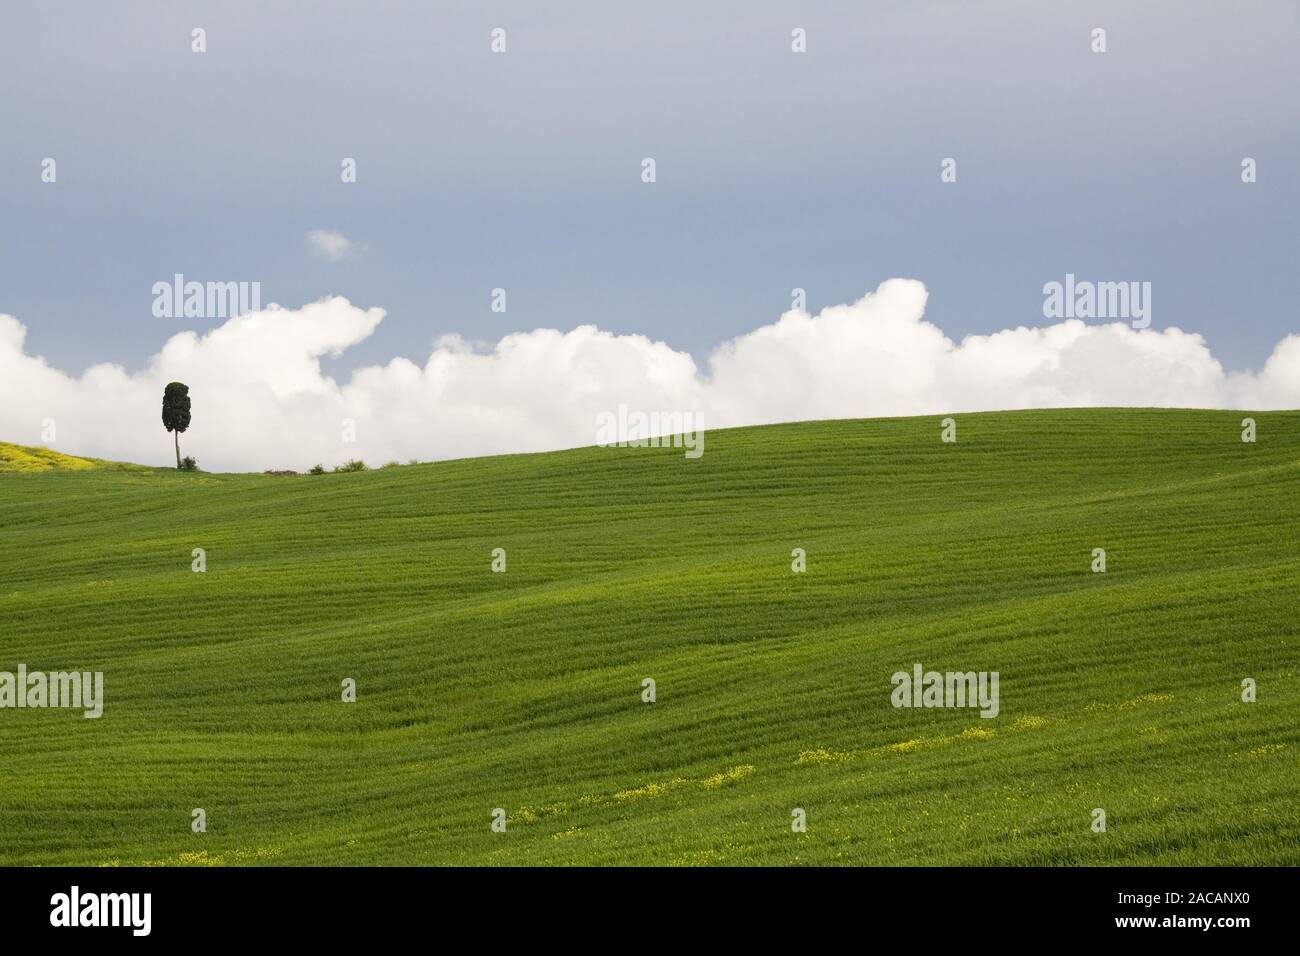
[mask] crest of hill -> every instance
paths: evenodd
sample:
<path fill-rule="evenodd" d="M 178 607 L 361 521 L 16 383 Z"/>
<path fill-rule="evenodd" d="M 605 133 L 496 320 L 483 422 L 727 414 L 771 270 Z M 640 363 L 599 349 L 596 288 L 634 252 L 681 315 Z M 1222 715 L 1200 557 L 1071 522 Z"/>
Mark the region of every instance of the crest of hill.
<path fill-rule="evenodd" d="M 104 470 L 146 470 L 143 466 L 70 456 L 44 448 L 27 447 L 0 441 L 0 473 L 26 473 Z"/>

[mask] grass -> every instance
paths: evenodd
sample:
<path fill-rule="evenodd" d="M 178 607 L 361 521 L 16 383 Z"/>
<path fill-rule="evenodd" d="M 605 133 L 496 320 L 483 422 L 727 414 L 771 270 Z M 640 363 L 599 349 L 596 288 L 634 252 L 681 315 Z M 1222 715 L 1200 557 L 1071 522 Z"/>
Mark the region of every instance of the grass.
<path fill-rule="evenodd" d="M 44 448 L 33 448 L 0 442 L 0 474 L 49 472 L 54 471 L 82 471 L 102 469 L 120 471 L 146 471 L 141 466 L 70 456 Z"/>
<path fill-rule="evenodd" d="M 111 467 L 0 475 L 0 669 L 104 671 L 104 717 L 91 721 L 70 710 L 0 710 L 0 862 L 8 864 L 1294 864 L 1300 861 L 1300 614 L 1300 412 L 1257 413 L 1258 443 L 1240 441 L 1242 412 L 1095 409 L 958 415 L 958 443 L 940 444 L 939 417 L 795 424 L 709 433 L 704 457 L 686 461 L 680 449 L 585 449 L 313 476 L 216 475 Z M 890 675 L 919 661 L 928 669 L 1000 672 L 1000 715 L 988 721 L 973 710 L 892 708 Z M 206 809 L 208 832 L 191 833 L 191 809 Z M 491 573 L 492 549 L 507 549 L 508 572 Z M 791 549 L 807 550 L 807 573 L 791 573 Z M 1258 681 L 1258 703 L 1240 701 L 1244 677 Z M 192 548 L 206 549 L 207 573 L 191 573 Z M 356 679 L 357 703 L 340 701 L 342 679 Z M 1107 573 L 1089 570 L 1096 547 L 1107 549 Z M 792 809 L 807 811 L 807 833 L 791 832 Z M 1107 833 L 1089 829 L 1095 807 L 1107 811 Z M 507 810 L 506 833 L 490 830 L 496 807 Z M 644 678 L 656 680 L 656 702 L 641 702 Z"/>

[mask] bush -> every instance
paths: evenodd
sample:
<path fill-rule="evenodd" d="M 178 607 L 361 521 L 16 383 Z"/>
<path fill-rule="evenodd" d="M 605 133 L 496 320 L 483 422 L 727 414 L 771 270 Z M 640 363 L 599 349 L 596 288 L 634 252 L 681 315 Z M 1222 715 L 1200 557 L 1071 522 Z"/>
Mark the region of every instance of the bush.
<path fill-rule="evenodd" d="M 310 468 L 308 474 L 315 475 L 325 474 L 326 470 L 322 464 L 317 464 Z"/>
<path fill-rule="evenodd" d="M 184 471 L 194 472 L 199 470 L 197 460 L 191 456 L 185 456 L 181 461 L 179 468 L 179 470 Z"/>
<path fill-rule="evenodd" d="M 382 466 L 384 469 L 401 467 L 400 462 L 396 461 L 390 461 Z"/>
<path fill-rule="evenodd" d="M 349 460 L 333 469 L 335 473 L 359 472 L 367 470 L 367 465 L 361 460 Z"/>

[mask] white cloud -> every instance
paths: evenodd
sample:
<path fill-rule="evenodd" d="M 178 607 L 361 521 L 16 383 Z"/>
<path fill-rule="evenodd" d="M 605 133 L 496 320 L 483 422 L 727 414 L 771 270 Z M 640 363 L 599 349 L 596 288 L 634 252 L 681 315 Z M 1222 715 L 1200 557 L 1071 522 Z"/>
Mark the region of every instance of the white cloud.
<path fill-rule="evenodd" d="M 708 428 L 784 421 L 1067 406 L 1146 406 L 1268 409 L 1300 407 L 1300 335 L 1283 339 L 1260 371 L 1228 376 L 1198 335 L 1174 329 L 1136 331 L 1124 324 L 1088 325 L 1076 319 L 1041 328 L 1016 328 L 955 343 L 922 317 L 927 294 L 921 282 L 893 278 L 856 303 L 829 308 L 815 316 L 794 312 L 718 348 L 703 372 L 688 354 L 638 335 L 615 335 L 586 324 L 565 332 L 544 328 L 508 336 L 486 351 L 451 336 L 440 340 L 423 366 L 403 358 L 358 370 L 343 384 L 321 372 L 320 356 L 340 353 L 370 336 L 385 314 L 335 297 L 290 310 L 275 306 L 233 319 L 206 334 L 178 333 L 138 372 L 101 364 L 74 378 L 23 351 L 25 328 L 13 317 L 0 315 L 0 438 L 39 445 L 42 419 L 56 419 L 58 451 L 167 465 L 172 444 L 159 419 L 164 384 L 178 379 L 191 385 L 194 421 L 181 446 L 210 470 L 298 469 L 360 457 L 371 463 L 543 450 L 594 444 L 597 415 L 625 404 L 632 410 L 696 412 Z M 342 420 L 356 421 L 356 444 L 342 442 Z"/>
<path fill-rule="evenodd" d="M 357 250 L 357 246 L 341 232 L 321 229 L 313 229 L 306 234 L 306 243 L 314 256 L 335 262 L 351 257 Z"/>

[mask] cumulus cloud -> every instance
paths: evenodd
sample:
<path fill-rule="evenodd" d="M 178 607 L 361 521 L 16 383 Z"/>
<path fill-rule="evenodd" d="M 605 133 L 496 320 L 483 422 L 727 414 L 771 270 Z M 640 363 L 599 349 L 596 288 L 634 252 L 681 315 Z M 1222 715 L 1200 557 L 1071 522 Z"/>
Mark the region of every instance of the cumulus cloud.
<path fill-rule="evenodd" d="M 331 297 L 294 310 L 274 306 L 230 320 L 204 335 L 188 332 L 173 336 L 141 371 L 101 364 L 73 377 L 24 352 L 25 328 L 13 317 L 0 314 L 0 438 L 38 445 L 44 418 L 56 423 L 55 448 L 70 453 L 167 465 L 172 445 L 159 420 L 163 386 L 174 379 L 190 384 L 195 419 L 181 446 L 210 470 L 299 469 L 359 456 L 371 464 L 553 449 L 595 444 L 598 416 L 619 409 L 698 414 L 706 428 L 788 421 L 1071 406 L 1143 406 L 1268 409 L 1300 407 L 1300 335 L 1285 338 L 1258 372 L 1227 375 L 1199 335 L 1172 328 L 1136 331 L 1124 324 L 1089 325 L 1074 319 L 1039 328 L 1021 327 L 955 342 L 923 317 L 927 290 L 916 280 L 891 279 L 855 303 L 828 308 L 815 316 L 797 311 L 720 346 L 701 370 L 689 354 L 639 335 L 615 335 L 591 325 L 516 333 L 483 350 L 455 336 L 442 338 L 422 365 L 403 358 L 357 370 L 343 383 L 321 372 L 320 357 L 339 354 L 373 334 L 385 313 Z M 343 441 L 347 421 L 355 422 L 355 444 Z"/>
<path fill-rule="evenodd" d="M 307 245 L 314 256 L 336 262 L 352 256 L 356 250 L 356 245 L 341 232 L 322 229 L 313 229 L 308 232 L 306 238 Z"/>

